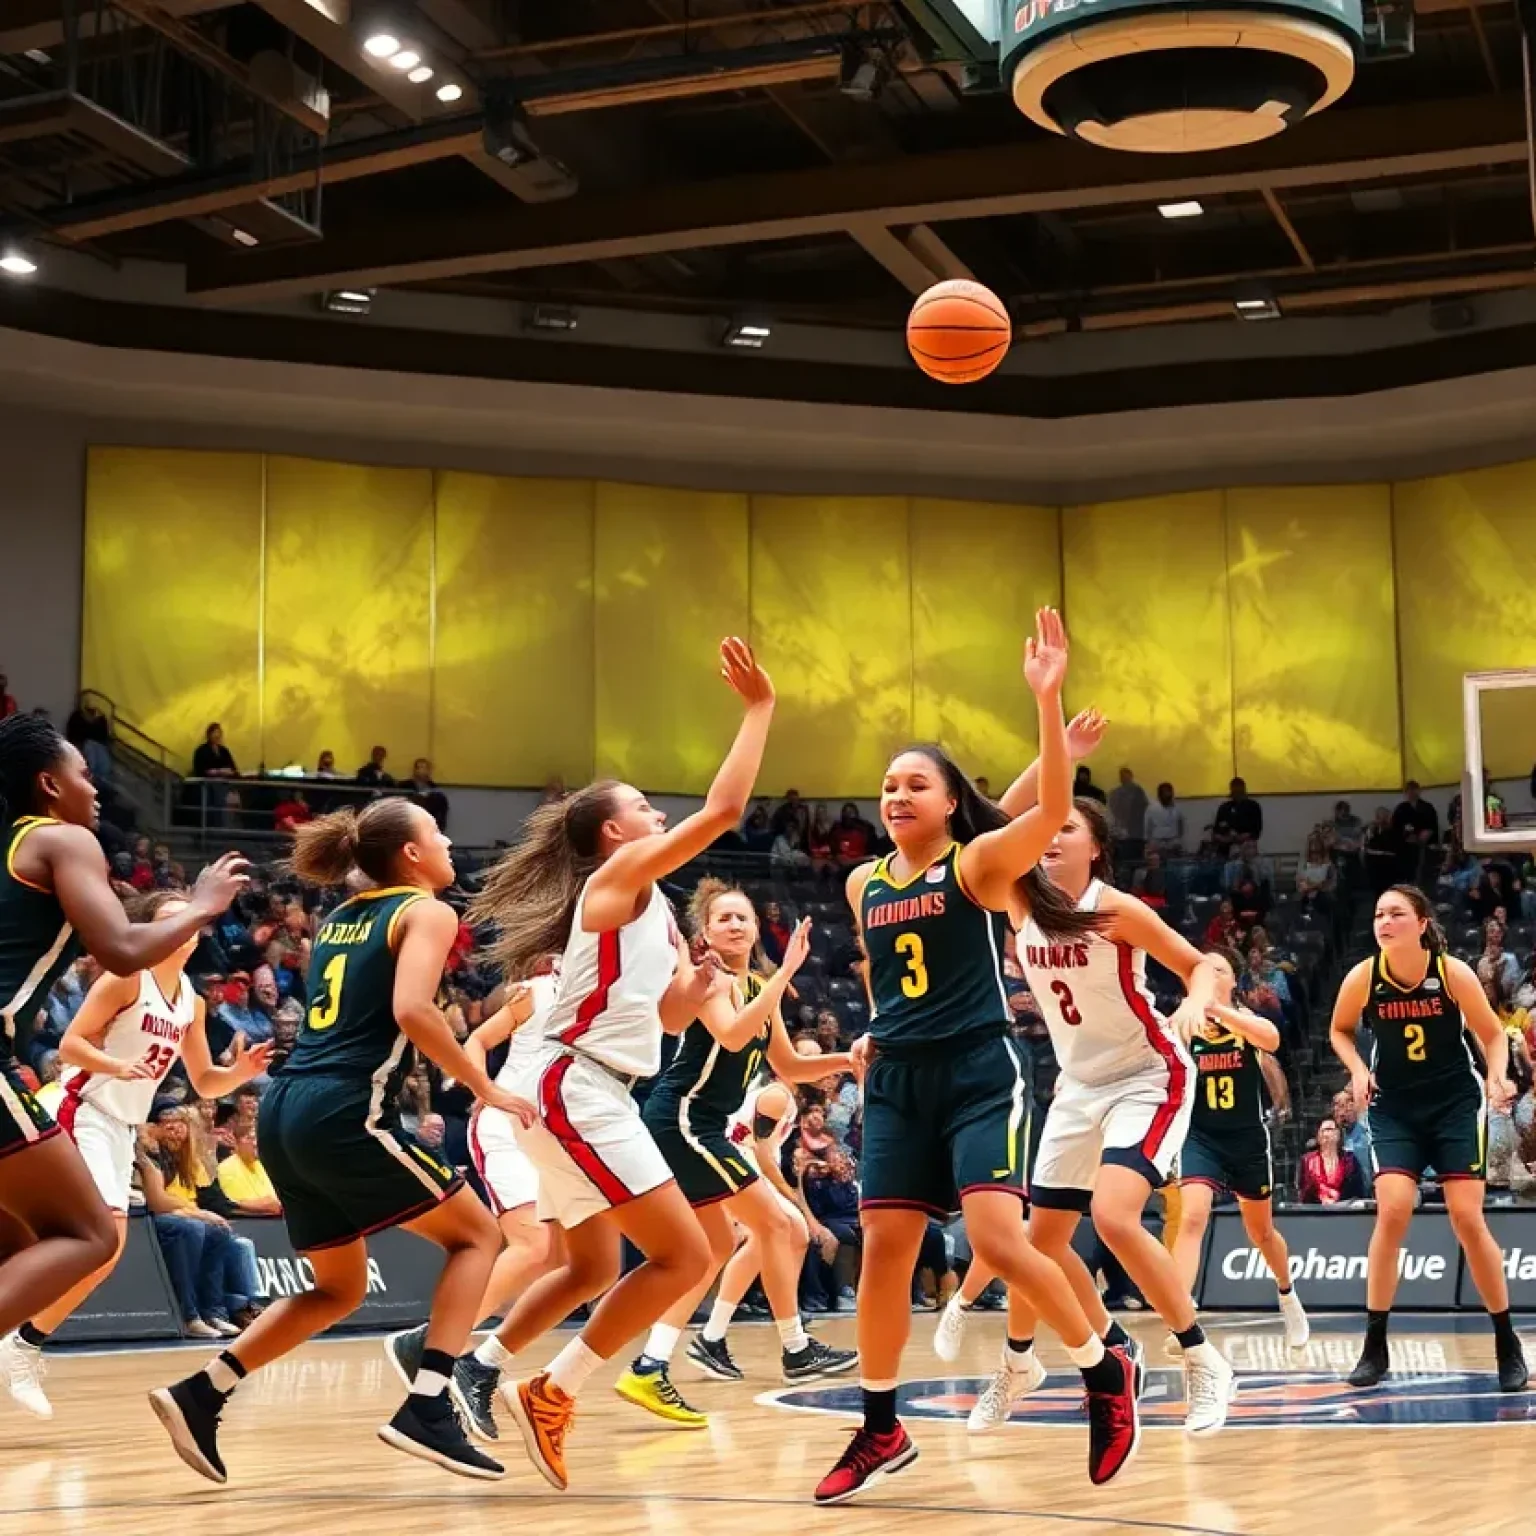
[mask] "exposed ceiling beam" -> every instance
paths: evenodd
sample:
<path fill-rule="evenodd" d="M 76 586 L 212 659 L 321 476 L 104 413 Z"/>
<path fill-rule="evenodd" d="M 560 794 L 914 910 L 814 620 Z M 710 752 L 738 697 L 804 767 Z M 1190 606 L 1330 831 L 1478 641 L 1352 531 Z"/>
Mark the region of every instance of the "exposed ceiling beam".
<path fill-rule="evenodd" d="M 1290 243 L 1304 269 L 1309 272 L 1315 271 L 1315 262 L 1303 240 L 1272 187 L 1264 186 L 1261 191 L 1265 204 Z"/>
<path fill-rule="evenodd" d="M 5 0 L 0 9 L 0 54 L 21 54 L 33 49 L 47 51 L 62 45 L 64 38 L 60 0 Z M 239 0 L 163 0 L 162 8 L 174 17 L 185 18 L 232 7 Z M 111 15 L 107 10 L 98 11 L 92 4 L 77 4 L 77 24 L 81 38 L 95 37 L 98 17 Z"/>
<path fill-rule="evenodd" d="M 312 250 L 249 253 L 236 260 L 217 255 L 191 274 L 190 290 L 209 297 L 261 299 L 312 292 L 341 285 L 381 286 L 657 252 L 719 247 L 845 230 L 853 219 L 903 225 L 1258 191 L 1432 175 L 1523 161 L 1527 145 L 1519 100 L 1481 97 L 1437 104 L 1330 111 L 1259 145 L 1211 155 L 1115 156 L 1082 144 L 1038 140 L 870 165 L 841 166 L 663 187 L 425 223 L 394 222 L 348 232 Z"/>
<path fill-rule="evenodd" d="M 0 102 L 0 144 L 64 134 L 83 139 L 105 151 L 111 158 L 129 163 L 152 175 L 167 176 L 186 171 L 189 161 L 179 151 L 147 134 L 91 100 L 74 93 L 60 91 Z"/>
<path fill-rule="evenodd" d="M 962 279 L 975 281 L 975 274 L 931 227 L 921 223 L 909 231 L 905 239 L 908 248 L 942 279 Z"/>
<path fill-rule="evenodd" d="M 852 219 L 846 227 L 849 235 L 875 260 L 913 294 L 921 294 L 938 281 L 937 274 L 909 246 L 895 231 L 876 219 Z"/>

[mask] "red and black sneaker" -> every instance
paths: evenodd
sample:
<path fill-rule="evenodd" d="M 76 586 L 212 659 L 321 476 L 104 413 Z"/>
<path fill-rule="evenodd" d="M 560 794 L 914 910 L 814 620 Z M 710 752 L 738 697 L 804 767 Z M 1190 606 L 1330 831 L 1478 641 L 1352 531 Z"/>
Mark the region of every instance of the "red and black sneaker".
<path fill-rule="evenodd" d="M 1131 1461 L 1139 1444 L 1140 1430 L 1136 1390 L 1136 1366 L 1119 1347 L 1106 1350 L 1105 1360 L 1114 1364 L 1121 1374 L 1121 1381 L 1114 1390 L 1089 1390 L 1088 1397 L 1090 1432 L 1089 1480 L 1096 1486 L 1109 1482 Z"/>
<path fill-rule="evenodd" d="M 862 1427 L 854 1433 L 847 1448 L 832 1470 L 820 1481 L 813 1499 L 819 1505 L 837 1504 L 852 1499 L 869 1487 L 898 1472 L 917 1459 L 919 1451 L 899 1422 L 892 1432 L 878 1435 Z"/>

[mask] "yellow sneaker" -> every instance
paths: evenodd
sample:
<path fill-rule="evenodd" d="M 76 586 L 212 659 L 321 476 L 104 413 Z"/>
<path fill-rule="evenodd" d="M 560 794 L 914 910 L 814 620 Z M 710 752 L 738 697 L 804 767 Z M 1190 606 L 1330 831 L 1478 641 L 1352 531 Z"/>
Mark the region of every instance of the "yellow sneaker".
<path fill-rule="evenodd" d="M 671 1381 L 667 1367 L 662 1366 L 642 1373 L 632 1365 L 617 1381 L 614 1388 L 620 1396 L 660 1418 L 673 1427 L 681 1429 L 702 1429 L 708 1426 L 708 1416 L 687 1404 Z"/>
<path fill-rule="evenodd" d="M 502 1384 L 499 1390 L 522 1435 L 530 1460 L 552 1486 L 563 1492 L 569 1487 L 564 1456 L 564 1442 L 575 1416 L 575 1401 L 550 1383 L 547 1373 L 541 1373 L 526 1381 Z"/>

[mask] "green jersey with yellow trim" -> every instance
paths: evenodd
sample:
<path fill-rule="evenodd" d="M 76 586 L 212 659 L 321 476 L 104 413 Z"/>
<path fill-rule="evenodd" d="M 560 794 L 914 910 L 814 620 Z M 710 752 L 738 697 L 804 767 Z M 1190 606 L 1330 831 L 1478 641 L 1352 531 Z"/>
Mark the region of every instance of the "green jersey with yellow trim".
<path fill-rule="evenodd" d="M 1392 975 L 1384 953 L 1379 951 L 1372 966 L 1370 993 L 1361 1018 L 1372 1034 L 1371 1068 L 1382 1093 L 1416 1095 L 1425 1089 L 1437 1095 L 1476 1079 L 1478 1072 L 1461 1008 L 1451 993 L 1444 955 L 1431 955 L 1424 977 L 1414 986 L 1403 986 Z"/>
<path fill-rule="evenodd" d="M 933 863 L 901 882 L 891 871 L 891 855 L 879 861 L 867 879 L 860 902 L 860 916 L 873 1004 L 871 1031 L 878 1045 L 925 1045 L 972 1035 L 992 1027 L 1002 1033 L 1010 1017 L 1002 973 L 1007 916 L 981 908 L 966 892 L 958 868 L 962 845 L 953 844 Z"/>
<path fill-rule="evenodd" d="M 1265 1104 L 1265 1089 L 1258 1048 L 1234 1032 L 1224 1031 L 1213 1040 L 1197 1032 L 1188 1045 L 1198 1073 L 1193 1108 L 1193 1125 L 1207 1135 L 1222 1136 L 1253 1130 L 1262 1124 Z"/>
<path fill-rule="evenodd" d="M 83 949 L 55 894 L 25 880 L 16 871 L 16 856 L 24 840 L 39 827 L 55 824 L 52 818 L 28 817 L 15 821 L 5 833 L 5 860 L 0 872 L 0 1026 L 0 1063 L 11 1059 L 17 1035 L 28 1036 L 33 1018 L 43 1008 L 53 985 Z"/>
<path fill-rule="evenodd" d="M 690 1126 L 704 1130 L 722 1130 L 730 1116 L 739 1110 L 766 1053 L 770 1024 L 735 1051 L 722 1046 L 700 1020 L 693 1021 L 683 1034 L 673 1061 L 657 1081 L 648 1102 L 671 1106 L 680 1113 L 685 1109 Z M 740 982 L 743 1005 L 752 1001 L 762 990 L 763 980 L 749 972 Z"/>
<path fill-rule="evenodd" d="M 398 887 L 366 892 L 341 903 L 323 920 L 314 943 L 308 978 L 309 1009 L 294 1048 L 281 1071 L 284 1076 L 321 1075 L 352 1079 L 370 1079 L 383 1087 L 382 1104 L 390 1103 L 413 1059 L 394 1013 L 397 929 L 401 915 L 415 903 L 433 898 L 417 887 Z"/>

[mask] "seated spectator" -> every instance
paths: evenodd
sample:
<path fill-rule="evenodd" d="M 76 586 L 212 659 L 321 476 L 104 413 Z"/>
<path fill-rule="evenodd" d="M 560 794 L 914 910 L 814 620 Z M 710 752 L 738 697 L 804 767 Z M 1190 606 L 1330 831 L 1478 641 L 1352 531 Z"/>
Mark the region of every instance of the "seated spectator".
<path fill-rule="evenodd" d="M 813 860 L 824 861 L 830 860 L 832 856 L 832 823 L 826 804 L 818 802 L 814 808 L 807 836 L 807 849 Z"/>
<path fill-rule="evenodd" d="M 1362 1170 L 1370 1166 L 1370 1141 L 1368 1129 L 1363 1118 L 1357 1112 L 1352 1092 L 1347 1088 L 1335 1093 L 1332 1103 L 1333 1118 L 1339 1131 L 1341 1149 L 1353 1155 Z"/>
<path fill-rule="evenodd" d="M 282 1003 L 272 1019 L 272 1038 L 274 1047 L 268 1070 L 269 1076 L 276 1073 L 292 1052 L 304 1019 L 304 1008 L 296 999 L 290 998 Z"/>
<path fill-rule="evenodd" d="M 282 1209 L 269 1176 L 259 1160 L 256 1128 L 251 1126 L 237 1133 L 234 1139 L 233 1154 L 224 1159 L 218 1170 L 218 1185 L 241 1216 L 272 1217 L 281 1215 Z"/>
<path fill-rule="evenodd" d="M 791 926 L 784 916 L 779 901 L 771 900 L 764 904 L 762 911 L 761 945 L 769 961 L 775 966 L 781 962 L 792 931 Z"/>
<path fill-rule="evenodd" d="M 304 791 L 301 787 L 294 787 L 274 808 L 274 827 L 277 832 L 291 833 L 299 826 L 313 819 L 315 812 L 306 799 Z"/>
<path fill-rule="evenodd" d="M 803 1146 L 814 1159 L 825 1160 L 834 1149 L 839 1147 L 838 1139 L 827 1125 L 826 1109 L 822 1102 L 819 1089 L 814 1089 L 816 1097 L 803 1105 L 797 1125 L 799 1145 Z"/>
<path fill-rule="evenodd" d="M 1366 1183 L 1360 1164 L 1352 1154 L 1341 1147 L 1339 1127 L 1330 1116 L 1319 1123 L 1315 1148 L 1303 1155 L 1298 1182 L 1299 1198 L 1302 1203 L 1330 1205 L 1349 1200 L 1366 1198 Z"/>
<path fill-rule="evenodd" d="M 802 1299 L 809 1303 L 809 1310 L 834 1311 L 843 1300 L 853 1300 L 862 1245 L 858 1189 L 853 1162 L 845 1150 L 833 1146 L 824 1158 L 817 1158 L 802 1145 L 796 1152 L 802 1194 L 814 1223 L 802 1284 Z"/>
<path fill-rule="evenodd" d="M 816 1041 L 822 1053 L 829 1054 L 837 1052 L 841 1047 L 842 1028 L 837 1015 L 832 1009 L 824 1008 L 818 1012 L 816 1020 Z"/>
<path fill-rule="evenodd" d="M 152 858 L 152 848 L 150 839 L 145 836 L 139 836 L 132 845 L 132 868 L 127 881 L 135 891 L 141 893 L 154 889 L 155 885 L 155 873 Z"/>
<path fill-rule="evenodd" d="M 232 1037 L 235 1033 L 243 1034 L 248 1044 L 267 1039 L 271 1035 L 270 1013 L 260 1007 L 253 997 L 251 988 L 252 978 L 248 972 L 238 971 L 228 976 L 220 989 L 222 999 L 214 1010 L 217 1020 Z M 272 1007 L 278 1005 L 274 986 Z"/>
<path fill-rule="evenodd" d="M 824 1096 L 824 1114 L 826 1127 L 839 1144 L 846 1148 L 850 1146 L 861 1114 L 862 1100 L 857 1083 L 851 1075 L 834 1073 L 817 1081 L 816 1086 Z"/>
<path fill-rule="evenodd" d="M 1296 874 L 1296 891 L 1304 909 L 1331 910 L 1337 882 L 1337 868 L 1329 855 L 1322 832 L 1314 830 L 1308 839 L 1304 856 Z"/>
<path fill-rule="evenodd" d="M 832 830 L 831 844 L 834 857 L 844 864 L 855 864 L 861 862 L 873 852 L 877 839 L 876 829 L 861 816 L 855 802 L 847 802 L 842 806 L 839 818 Z"/>
<path fill-rule="evenodd" d="M 310 920 L 301 903 L 293 902 L 285 909 L 282 926 L 276 932 L 266 951 L 266 964 L 273 973 L 279 1001 L 292 996 L 304 1000 L 307 973 L 311 954 Z"/>
<path fill-rule="evenodd" d="M 805 845 L 806 830 L 794 819 L 784 824 L 781 830 L 776 834 L 770 854 L 770 859 L 775 873 L 787 875 L 801 869 L 809 869 L 812 860 Z"/>
<path fill-rule="evenodd" d="M 747 817 L 742 827 L 742 838 L 748 852 L 766 854 L 771 850 L 774 839 L 769 810 L 764 802 L 758 802 Z"/>
<path fill-rule="evenodd" d="M 1496 917 L 1501 908 L 1507 913 L 1512 906 L 1518 910 L 1518 897 L 1515 891 L 1513 870 L 1505 861 L 1498 859 L 1484 859 L 1476 879 L 1468 892 L 1468 906 L 1477 922 L 1485 922 Z"/>
<path fill-rule="evenodd" d="M 447 797 L 436 785 L 432 775 L 432 765 L 429 759 L 422 757 L 414 761 L 411 781 L 406 786 L 417 802 L 433 817 L 440 829 L 446 830 L 449 816 L 449 803 Z"/>
<path fill-rule="evenodd" d="M 1437 896 L 1446 900 L 1468 897 L 1481 873 L 1481 863 L 1460 846 L 1456 845 L 1451 848 L 1437 878 Z"/>
<path fill-rule="evenodd" d="M 1244 931 L 1265 921 L 1271 904 L 1270 883 L 1263 878 L 1255 864 L 1246 860 L 1240 860 L 1227 867 L 1232 877 L 1226 884 L 1239 928 Z"/>
<path fill-rule="evenodd" d="M 1516 957 L 1504 949 L 1504 929 L 1497 921 L 1489 921 L 1485 926 L 1484 947 L 1475 967 L 1479 979 L 1489 991 L 1489 999 L 1496 1011 L 1512 999 L 1520 980 L 1520 969 Z"/>
<path fill-rule="evenodd" d="M 1131 893 L 1153 909 L 1162 910 L 1169 906 L 1168 880 L 1166 871 L 1163 867 L 1161 852 L 1154 848 L 1146 852 L 1144 865 L 1133 873 Z"/>
<path fill-rule="evenodd" d="M 395 782 L 386 770 L 387 748 L 381 745 L 376 745 L 372 749 L 369 761 L 357 770 L 355 782 L 360 785 L 376 788 L 384 788 L 393 787 Z"/>
<path fill-rule="evenodd" d="M 1184 813 L 1176 804 L 1174 788 L 1171 783 L 1163 782 L 1156 787 L 1156 803 L 1148 807 L 1144 820 L 1144 833 L 1148 849 L 1155 848 L 1166 857 L 1177 857 L 1184 852 L 1185 830 Z"/>
<path fill-rule="evenodd" d="M 336 780 L 344 777 L 336 770 L 334 752 L 328 749 L 322 751 L 319 756 L 315 773 L 315 778 L 321 780 Z"/>
<path fill-rule="evenodd" d="M 194 778 L 233 778 L 238 776 L 238 768 L 230 750 L 225 744 L 222 726 L 213 722 L 206 729 L 204 742 L 195 749 L 192 759 L 191 771 Z"/>
<path fill-rule="evenodd" d="M 1238 943 L 1238 927 L 1232 900 L 1224 898 L 1207 926 L 1204 937 L 1206 948 L 1236 948 Z"/>
<path fill-rule="evenodd" d="M 1107 801 L 1106 793 L 1093 781 L 1091 770 L 1088 764 L 1082 763 L 1077 766 L 1073 787 L 1073 797 L 1092 799 L 1104 805 Z"/>
<path fill-rule="evenodd" d="M 1263 836 L 1263 814 L 1261 804 L 1249 795 L 1245 780 L 1234 776 L 1229 785 L 1229 799 L 1218 807 L 1215 817 L 1216 824 L 1225 823 L 1237 841 L 1259 843 Z"/>

